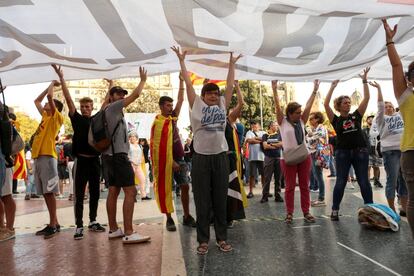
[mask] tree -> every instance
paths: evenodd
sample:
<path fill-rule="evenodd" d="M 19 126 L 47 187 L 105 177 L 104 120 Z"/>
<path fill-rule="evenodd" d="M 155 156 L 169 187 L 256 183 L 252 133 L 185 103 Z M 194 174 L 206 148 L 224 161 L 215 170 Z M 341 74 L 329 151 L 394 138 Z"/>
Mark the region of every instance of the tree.
<path fill-rule="evenodd" d="M 36 120 L 30 117 L 26 114 L 21 112 L 17 112 L 16 114 L 17 120 L 15 124 L 16 128 L 19 132 L 19 133 L 25 142 L 28 142 L 33 134 L 34 134 L 39 124 L 40 123 Z"/>
<path fill-rule="evenodd" d="M 248 129 L 250 128 L 250 121 L 255 120 L 260 121 L 260 91 L 259 82 L 255 81 L 239 81 L 239 84 L 244 97 L 245 105 L 243 108 L 242 113 L 240 120 L 243 125 Z M 261 85 L 262 95 L 262 106 L 263 122 L 264 126 L 261 126 L 265 129 L 270 122 L 276 120 L 276 116 L 274 110 L 274 104 L 273 97 L 268 95 L 266 86 Z M 236 106 L 237 100 L 234 94 L 230 107 Z"/>
<path fill-rule="evenodd" d="M 73 130 L 71 122 L 69 117 L 68 116 L 64 116 L 64 122 L 63 120 L 64 128 L 65 132 L 64 133 L 65 135 L 69 134 L 73 134 L 74 131 Z"/>
<path fill-rule="evenodd" d="M 144 89 L 138 99 L 136 100 L 126 108 L 126 112 L 131 113 L 158 113 L 159 111 L 159 106 L 158 104 L 160 96 L 159 97 L 159 92 L 152 87 L 153 86 L 145 85 Z"/>

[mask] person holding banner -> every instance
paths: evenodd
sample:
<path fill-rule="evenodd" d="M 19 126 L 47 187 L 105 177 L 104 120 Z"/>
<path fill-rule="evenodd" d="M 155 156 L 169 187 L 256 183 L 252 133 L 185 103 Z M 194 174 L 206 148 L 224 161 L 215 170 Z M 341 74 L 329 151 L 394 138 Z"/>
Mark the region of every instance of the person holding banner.
<path fill-rule="evenodd" d="M 336 159 L 337 169 L 337 177 L 333 194 L 333 201 L 331 217 L 332 221 L 339 221 L 339 209 L 344 193 L 351 165 L 353 166 L 363 199 L 365 204 L 373 203 L 373 196 L 371 186 L 369 182 L 368 173 L 369 154 L 366 141 L 362 129 L 362 119 L 367 108 L 370 97 L 367 77 L 370 69 L 368 66 L 359 76 L 362 80 L 364 91 L 364 95 L 363 99 L 355 112 L 350 113 L 351 101 L 350 97 L 342 95 L 334 100 L 334 109 L 339 112 L 340 116 L 335 115 L 334 112 L 329 105 L 334 91 L 339 81 L 339 80 L 333 81 L 324 102 L 324 106 L 328 117 L 337 134 Z"/>
<path fill-rule="evenodd" d="M 232 246 L 227 242 L 227 201 L 229 168 L 227 155 L 228 147 L 225 137 L 226 117 L 227 110 L 230 104 L 233 89 L 234 79 L 235 64 L 241 56 L 233 57 L 233 53 L 230 54 L 229 66 L 227 78 L 227 85 L 224 96 L 221 96 L 219 87 L 216 84 L 210 83 L 205 84 L 201 91 L 201 96 L 196 95 L 195 91 L 191 83 L 185 63 L 186 51 L 181 52 L 179 47 L 172 47 L 172 50 L 176 53 L 180 63 L 181 69 L 181 73 L 185 81 L 188 100 L 191 110 L 191 124 L 194 135 L 194 148 L 192 174 L 192 183 L 197 216 L 197 238 L 199 245 L 197 248 L 197 254 L 204 255 L 208 252 L 208 244 L 210 236 L 210 224 L 211 210 L 214 214 L 214 225 L 216 236 L 216 244 L 221 252 L 229 252 L 233 250 Z"/>
<path fill-rule="evenodd" d="M 309 223 L 314 223 L 315 219 L 311 214 L 309 210 L 310 206 L 310 191 L 309 186 L 311 166 L 311 157 L 305 141 L 305 124 L 308 120 L 309 114 L 319 87 L 320 81 L 315 79 L 313 91 L 310 96 L 303 111 L 300 104 L 293 102 L 288 103 L 285 116 L 281 108 L 277 91 L 277 82 L 275 79 L 272 83 L 273 93 L 278 124 L 280 125 L 280 131 L 283 143 L 283 154 L 280 163 L 283 174 L 285 178 L 285 201 L 287 214 L 285 220 L 287 224 L 293 223 L 294 201 L 296 179 L 298 176 L 300 190 L 301 208 L 304 216 L 304 220 Z"/>
<path fill-rule="evenodd" d="M 177 102 L 173 110 L 173 99 L 165 95 L 159 99 L 159 105 L 161 114 L 157 115 L 153 123 L 151 130 L 150 148 L 152 165 L 154 174 L 154 190 L 159 210 L 167 216 L 166 227 L 167 231 L 176 231 L 175 223 L 171 215 L 174 211 L 172 199 L 172 188 L 174 179 L 181 191 L 181 199 L 183 210 L 183 225 L 195 227 L 196 223 L 189 211 L 189 187 L 188 166 L 184 159 L 185 154 L 177 126 L 177 122 L 184 99 L 184 81 L 180 74 L 180 81 Z"/>
<path fill-rule="evenodd" d="M 401 148 L 401 169 L 408 189 L 407 212 L 407 217 L 414 239 L 414 134 L 414 96 L 413 92 L 414 72 L 414 62 L 411 62 L 408 67 L 408 72 L 404 75 L 403 67 L 399 56 L 395 47 L 393 39 L 397 31 L 397 26 L 396 24 L 392 30 L 385 19 L 383 21 L 386 37 L 386 44 L 388 55 L 392 68 L 392 74 L 394 93 L 399 105 L 400 112 L 404 121 L 404 129 L 401 141 L 400 150 Z"/>

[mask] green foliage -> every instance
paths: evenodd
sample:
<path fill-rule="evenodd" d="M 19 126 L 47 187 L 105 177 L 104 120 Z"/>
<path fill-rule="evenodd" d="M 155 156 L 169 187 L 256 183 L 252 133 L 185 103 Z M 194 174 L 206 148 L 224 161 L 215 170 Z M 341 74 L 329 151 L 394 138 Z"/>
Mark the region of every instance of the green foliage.
<path fill-rule="evenodd" d="M 26 114 L 25 113 L 17 112 L 16 115 L 17 119 L 16 123 L 16 127 L 24 141 L 27 142 L 29 141 L 31 136 L 33 135 L 36 130 L 39 124 L 40 123 L 36 120 L 30 117 Z"/>
<path fill-rule="evenodd" d="M 258 81 L 238 81 L 244 98 L 245 104 L 243 108 L 242 113 L 240 120 L 243 125 L 248 129 L 250 128 L 250 120 L 256 120 L 260 122 L 260 89 Z M 263 107 L 262 111 L 263 115 L 263 129 L 265 129 L 270 122 L 275 120 L 276 116 L 274 110 L 274 104 L 273 97 L 268 94 L 266 86 L 262 85 L 261 84 Z M 237 98 L 236 100 L 235 92 L 230 106 L 233 107 L 237 104 Z"/>
<path fill-rule="evenodd" d="M 152 87 L 148 85 L 146 85 L 138 99 L 136 100 L 126 108 L 126 112 L 131 113 L 158 113 L 160 112 L 158 103 L 160 96 L 159 97 L 159 92 Z"/>
<path fill-rule="evenodd" d="M 73 134 L 73 130 L 71 122 L 69 117 L 68 116 L 64 116 L 64 122 L 63 120 L 64 128 L 65 132 L 64 133 L 65 135 L 69 134 Z"/>

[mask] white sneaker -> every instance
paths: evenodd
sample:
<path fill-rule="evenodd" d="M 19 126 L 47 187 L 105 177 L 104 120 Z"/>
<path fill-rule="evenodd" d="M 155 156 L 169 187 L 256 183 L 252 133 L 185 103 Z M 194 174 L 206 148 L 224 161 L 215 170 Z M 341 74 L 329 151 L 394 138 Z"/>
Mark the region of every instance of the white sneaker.
<path fill-rule="evenodd" d="M 108 238 L 109 239 L 113 239 L 120 238 L 125 236 L 121 228 L 119 228 L 115 231 L 109 231 Z"/>
<path fill-rule="evenodd" d="M 150 240 L 150 237 L 148 236 L 143 236 L 138 234 L 138 233 L 135 232 L 130 235 L 125 235 L 123 238 L 123 242 L 124 244 L 135 243 L 142 243 Z"/>

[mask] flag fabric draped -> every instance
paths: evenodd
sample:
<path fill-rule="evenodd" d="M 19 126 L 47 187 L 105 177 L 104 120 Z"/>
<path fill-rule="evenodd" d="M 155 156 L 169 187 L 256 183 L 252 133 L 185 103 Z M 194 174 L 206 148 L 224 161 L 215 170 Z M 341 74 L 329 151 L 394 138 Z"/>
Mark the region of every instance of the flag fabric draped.
<path fill-rule="evenodd" d="M 172 172 L 173 158 L 173 128 L 172 121 L 178 119 L 170 116 L 168 118 L 161 115 L 157 115 L 153 123 L 151 130 L 150 147 L 152 166 L 154 181 L 153 185 L 156 199 L 159 209 L 161 213 L 170 213 L 174 212 L 172 197 L 173 171 Z"/>
<path fill-rule="evenodd" d="M 0 2 L 0 74 L 4 85 L 12 85 L 44 82 L 57 78 L 49 65 L 55 63 L 63 65 L 66 80 L 101 78 L 137 77 L 137 67 L 143 64 L 151 75 L 179 71 L 179 61 L 170 47 L 177 44 L 187 50 L 186 63 L 188 70 L 200 76 L 214 80 L 226 80 L 229 51 L 244 55 L 236 64 L 236 79 L 265 80 L 277 79 L 291 81 L 346 79 L 356 76 L 364 67 L 371 66 L 370 78 L 391 79 L 391 68 L 387 56 L 384 31 L 380 18 L 388 18 L 390 26 L 399 23 L 394 42 L 405 66 L 414 59 L 414 2 L 406 0 L 309 0 L 305 1 L 281 0 L 236 1 L 230 0 L 154 0 L 150 1 L 118 0 L 44 0 L 16 1 L 6 0 Z"/>
<path fill-rule="evenodd" d="M 241 193 L 243 205 L 244 209 L 245 208 L 248 206 L 248 202 L 246 193 L 244 187 L 242 178 L 242 168 L 241 151 L 240 153 L 241 149 L 239 142 L 239 137 L 235 128 L 233 128 L 233 139 L 235 146 L 236 151 L 237 171 L 237 175 Z"/>
<path fill-rule="evenodd" d="M 13 179 L 26 179 L 27 177 L 27 173 L 25 159 L 25 155 L 24 150 L 22 150 L 16 155 L 13 170 Z"/>

